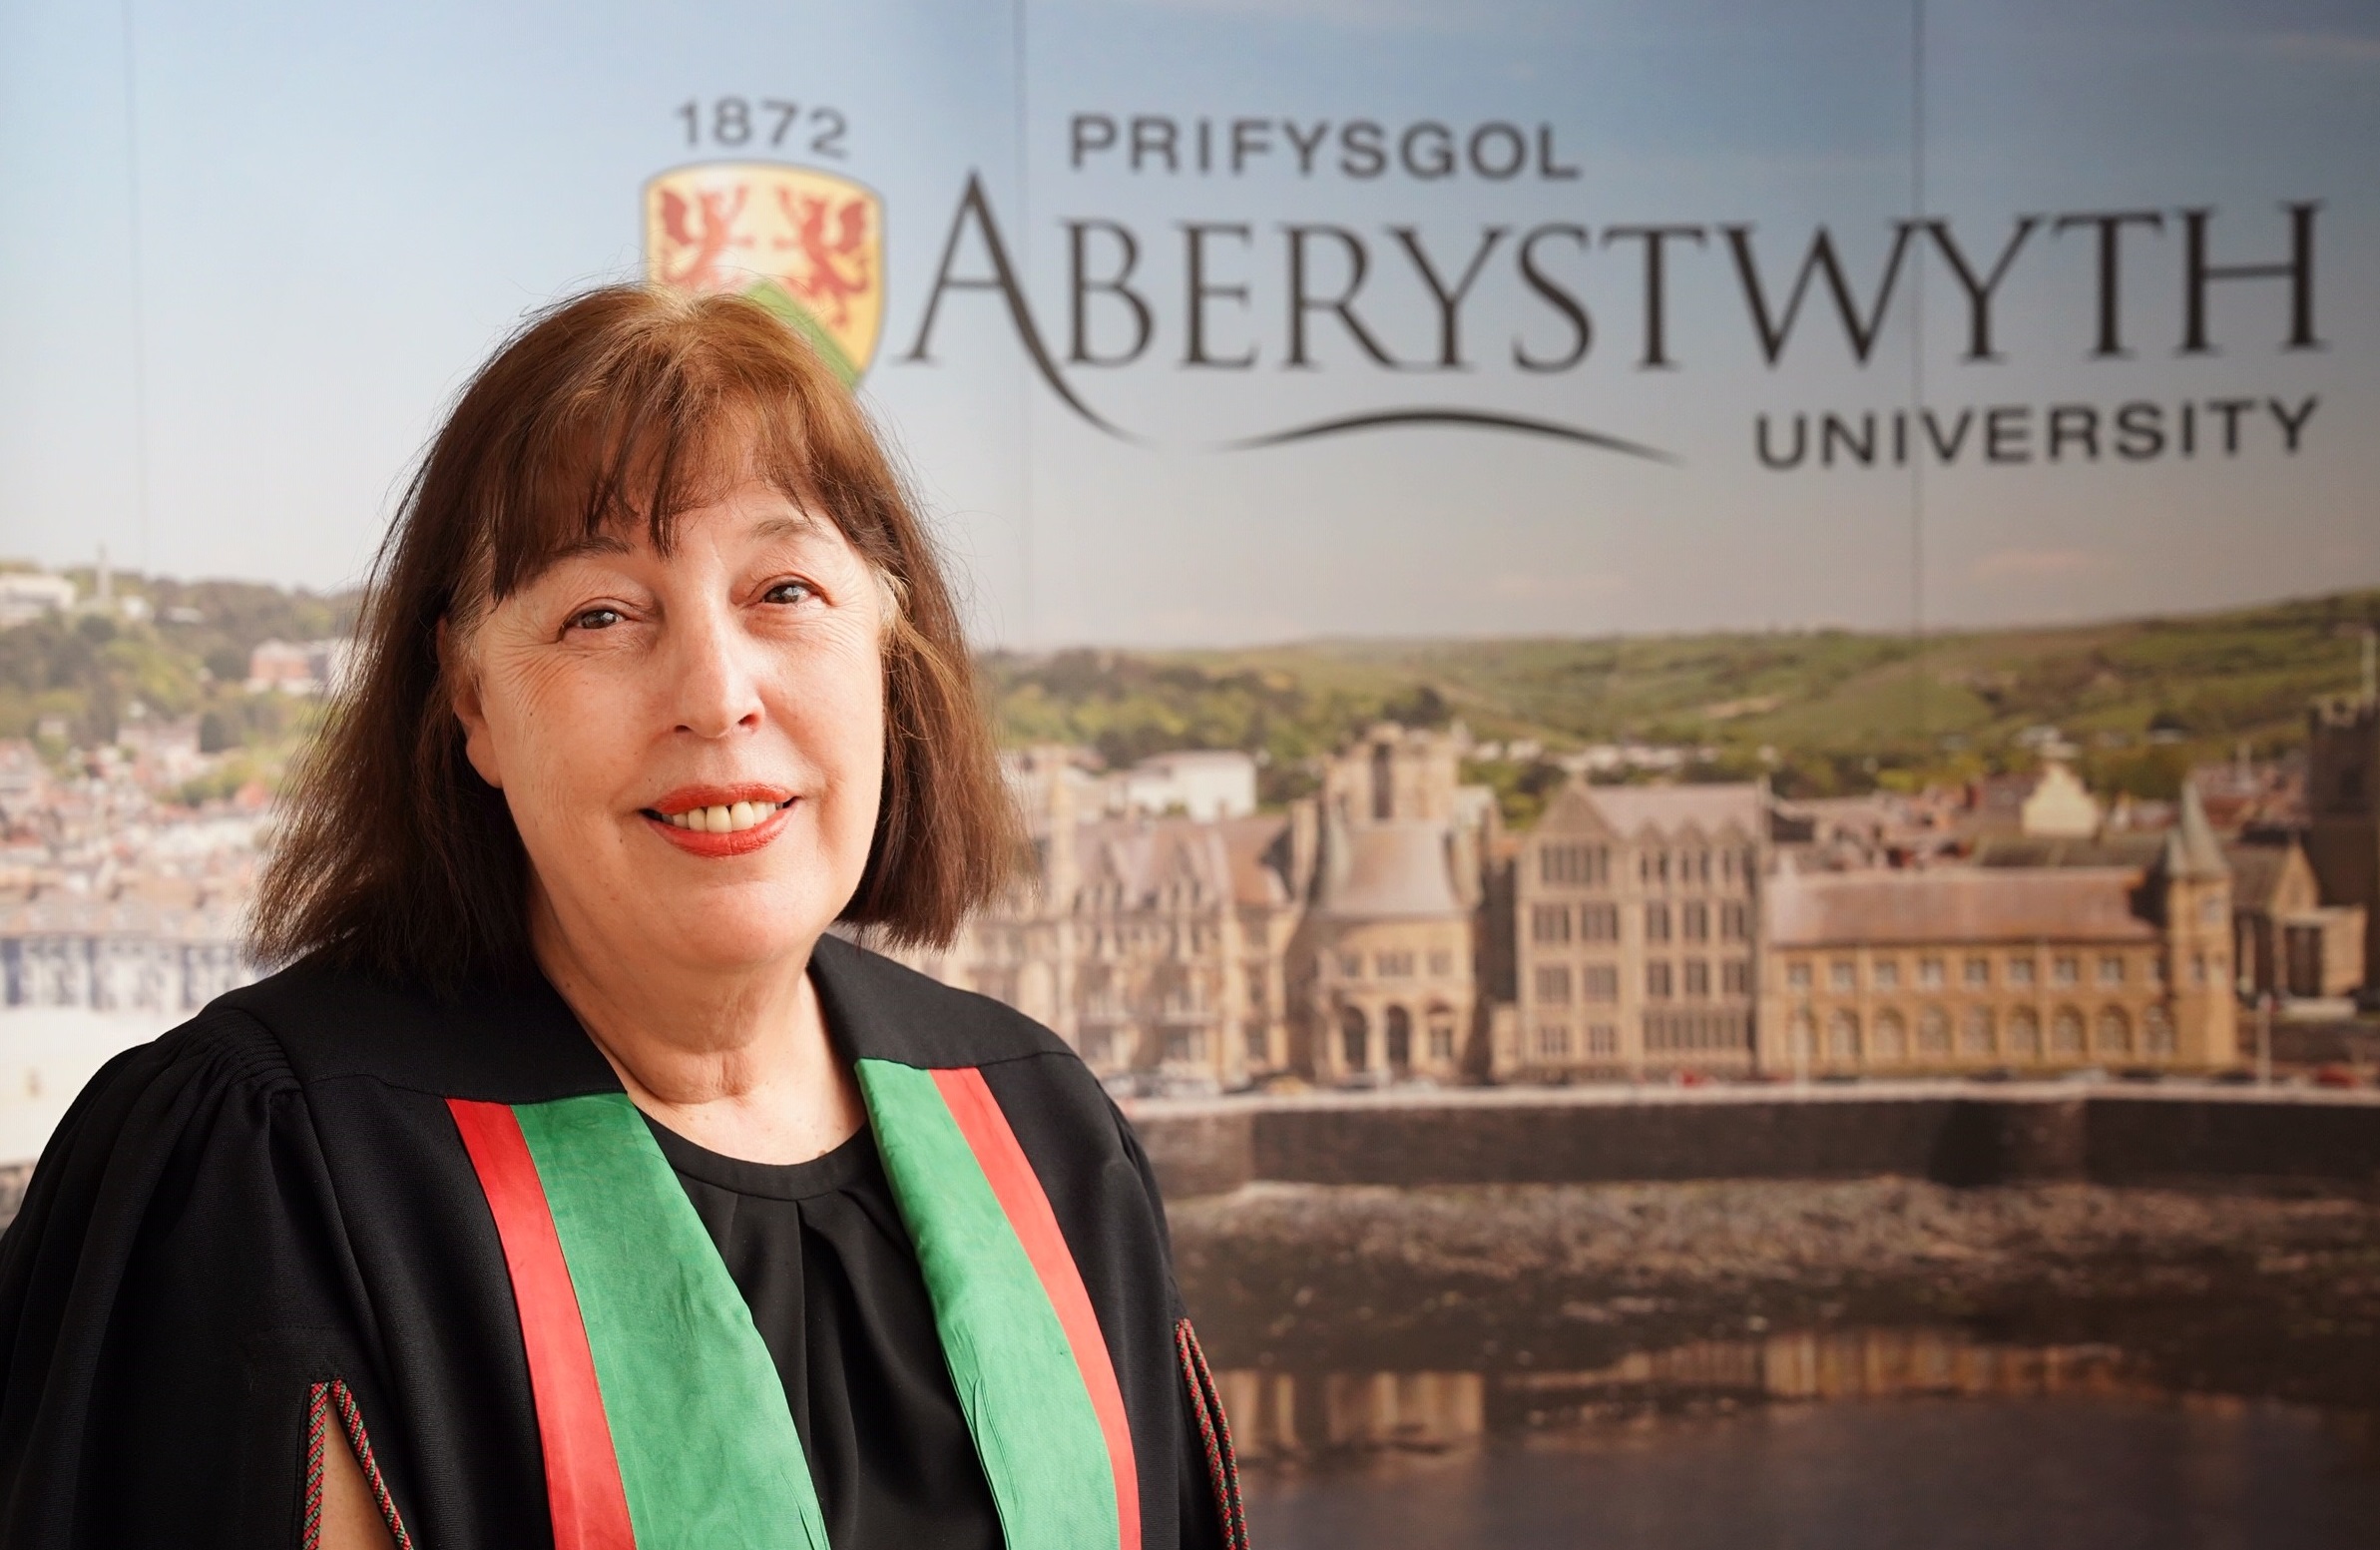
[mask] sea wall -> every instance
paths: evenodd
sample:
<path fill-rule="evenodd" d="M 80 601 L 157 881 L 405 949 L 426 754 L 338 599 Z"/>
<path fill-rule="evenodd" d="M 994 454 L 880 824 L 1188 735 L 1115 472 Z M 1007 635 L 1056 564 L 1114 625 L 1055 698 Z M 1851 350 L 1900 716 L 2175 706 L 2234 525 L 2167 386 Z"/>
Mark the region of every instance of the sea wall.
<path fill-rule="evenodd" d="M 1837 1179 L 1896 1176 L 1967 1186 L 2063 1181 L 2126 1185 L 2271 1183 L 2359 1193 L 2380 1189 L 2380 1102 L 2368 1094 L 2228 1089 L 2132 1090 L 2044 1084 L 1991 1089 L 1912 1084 L 1895 1088 L 1671 1091 L 1504 1090 L 1143 1102 L 1130 1113 L 1168 1196 L 1178 1199 L 1225 1192 L 1251 1182 L 1347 1185 L 1571 1184 L 1735 1179 Z"/>

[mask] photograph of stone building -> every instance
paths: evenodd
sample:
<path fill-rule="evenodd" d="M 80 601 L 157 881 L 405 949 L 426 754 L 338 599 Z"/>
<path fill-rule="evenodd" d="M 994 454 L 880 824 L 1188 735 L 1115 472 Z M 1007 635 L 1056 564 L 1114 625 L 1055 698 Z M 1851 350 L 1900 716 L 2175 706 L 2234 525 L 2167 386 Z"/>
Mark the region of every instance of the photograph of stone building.
<path fill-rule="evenodd" d="M 1761 1001 L 1759 1061 L 1765 1071 L 1798 1075 L 2034 1073 L 2091 1066 L 2190 1070 L 2228 1067 L 2238 1058 L 2232 983 L 2230 869 L 2194 794 L 2185 791 L 2181 816 L 2146 865 L 1965 866 L 1779 874 L 1767 888 L 1763 921 L 1771 970 Z"/>
<path fill-rule="evenodd" d="M 1290 1043 L 1285 965 L 1312 860 L 1311 815 L 1190 817 L 1172 799 L 1162 816 L 1108 800 L 1120 783 L 1095 780 L 1063 750 L 1042 749 L 1011 756 L 1010 777 L 1026 812 L 1034 857 L 1001 904 L 973 919 L 946 953 L 911 955 L 915 967 L 1018 1007 L 1058 1031 L 1103 1078 L 1124 1079 L 1139 1073 L 1190 1090 L 1237 1087 L 1284 1066 Z M 1227 786 L 1208 760 L 1203 763 L 1204 787 Z M 1147 774 L 1130 790 L 1172 789 Z"/>
<path fill-rule="evenodd" d="M 1303 1016 L 1296 1065 L 1310 1079 L 1335 1085 L 1363 1085 L 1421 1078 L 1450 1084 L 1463 1076 L 1475 1042 L 1478 1007 L 1477 942 L 1481 862 L 1480 825 L 1492 811 L 1457 785 L 1457 742 L 1447 734 L 1382 726 L 1327 764 L 1318 803 L 1320 843 L 1310 902 L 1290 970 Z"/>
<path fill-rule="evenodd" d="M 1494 1055 L 1493 1075 L 1506 1080 L 1623 1079 L 1686 1071 L 1744 1076 L 1753 1070 L 1759 880 L 1768 868 L 1767 797 L 1758 783 L 1599 787 L 1575 780 L 1559 793 L 1518 847 L 1514 880 L 1517 1016 Z"/>
<path fill-rule="evenodd" d="M 2327 699 L 2309 709 L 2306 854 L 2316 876 L 2321 904 L 2363 909 L 2362 988 L 2380 993 L 2380 685 L 2375 684 L 2372 639 L 2366 636 L 2362 695 Z"/>

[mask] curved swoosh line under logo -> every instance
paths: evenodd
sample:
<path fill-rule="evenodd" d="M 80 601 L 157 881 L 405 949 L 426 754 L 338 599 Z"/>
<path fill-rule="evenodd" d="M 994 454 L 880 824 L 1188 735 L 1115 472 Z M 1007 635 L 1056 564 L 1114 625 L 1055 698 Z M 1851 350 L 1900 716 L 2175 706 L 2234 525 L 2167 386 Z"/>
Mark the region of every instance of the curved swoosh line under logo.
<path fill-rule="evenodd" d="M 1414 407 L 1365 412 L 1322 420 L 1218 444 L 1212 450 L 1231 451 L 1262 449 L 1348 433 L 1405 426 L 1440 426 L 1485 429 L 1547 437 L 1674 465 L 1680 461 L 1674 455 L 1654 447 L 1584 427 L 1496 412 L 1456 408 Z"/>
<path fill-rule="evenodd" d="M 1557 422 L 1489 411 L 1441 407 L 1412 407 L 1372 411 L 1332 418 L 1208 446 L 1205 450 L 1224 451 L 1256 450 L 1341 434 L 1400 426 L 1437 426 L 1482 429 L 1541 436 L 1673 465 L 1681 460 L 1666 451 L 1610 434 Z M 1154 446 L 1159 444 L 1113 423 L 1088 406 L 1072 389 L 1017 305 L 1014 288 L 1006 288 L 1027 353 L 1046 384 L 1078 417 L 1127 444 Z M 1005 270 L 1005 258 L 995 249 L 994 262 Z"/>

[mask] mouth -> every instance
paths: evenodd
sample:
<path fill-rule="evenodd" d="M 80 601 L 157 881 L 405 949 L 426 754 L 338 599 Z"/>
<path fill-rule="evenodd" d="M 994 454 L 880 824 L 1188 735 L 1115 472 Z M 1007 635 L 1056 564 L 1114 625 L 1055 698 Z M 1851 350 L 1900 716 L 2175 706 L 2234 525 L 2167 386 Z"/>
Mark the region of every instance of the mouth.
<path fill-rule="evenodd" d="M 775 836 L 799 797 L 779 787 L 763 785 L 690 786 L 674 790 L 639 812 L 662 837 L 693 853 L 707 855 L 735 855 L 757 849 Z"/>

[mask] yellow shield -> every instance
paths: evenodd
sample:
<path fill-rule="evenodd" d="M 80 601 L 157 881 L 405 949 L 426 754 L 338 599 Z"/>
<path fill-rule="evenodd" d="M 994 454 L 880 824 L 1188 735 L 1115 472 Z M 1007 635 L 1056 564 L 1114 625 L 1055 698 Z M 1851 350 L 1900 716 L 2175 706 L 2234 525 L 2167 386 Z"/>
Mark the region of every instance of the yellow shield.
<path fill-rule="evenodd" d="M 878 341 L 883 309 L 883 203 L 872 190 L 841 177 L 804 168 L 764 163 L 713 163 L 679 169 L 652 179 L 645 188 L 645 258 L 648 277 L 655 284 L 697 292 L 740 291 L 762 301 L 811 341 L 848 382 L 865 371 Z"/>

